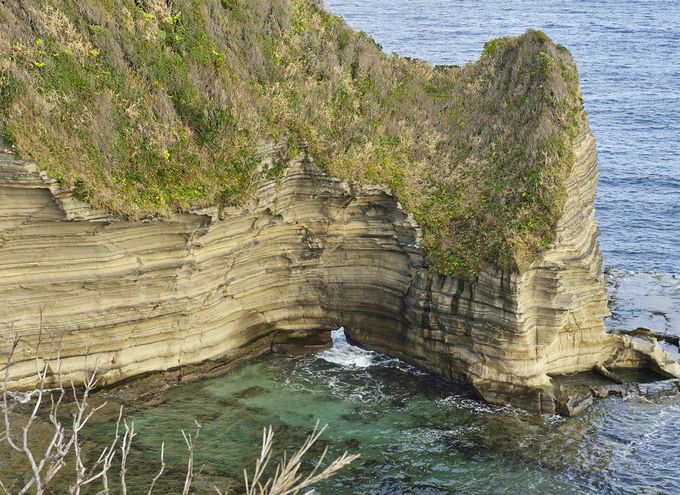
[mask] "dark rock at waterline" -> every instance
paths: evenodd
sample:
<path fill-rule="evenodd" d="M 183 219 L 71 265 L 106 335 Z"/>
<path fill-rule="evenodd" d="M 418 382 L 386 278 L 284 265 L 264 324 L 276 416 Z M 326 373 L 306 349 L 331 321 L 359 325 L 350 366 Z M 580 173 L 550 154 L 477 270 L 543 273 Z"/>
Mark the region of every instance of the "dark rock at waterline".
<path fill-rule="evenodd" d="M 361 447 L 361 443 L 358 439 L 354 438 L 348 438 L 344 443 L 347 448 L 353 450 L 357 450 Z"/>
<path fill-rule="evenodd" d="M 613 384 L 609 385 L 596 386 L 591 388 L 591 392 L 594 397 L 598 398 L 619 397 L 623 397 L 627 395 L 629 390 L 628 385 L 624 384 Z"/>
<path fill-rule="evenodd" d="M 662 341 L 680 348 L 680 336 L 670 335 L 664 333 L 656 332 L 650 329 L 642 327 L 639 327 L 633 330 L 615 330 L 615 333 L 640 337 L 651 339 L 658 341 Z M 656 313 L 659 314 L 664 314 L 662 313 Z"/>
<path fill-rule="evenodd" d="M 678 389 L 677 382 L 670 380 L 656 382 L 637 385 L 640 395 L 650 398 L 658 398 L 678 395 L 679 390 Z"/>
<path fill-rule="evenodd" d="M 557 401 L 557 411 L 562 415 L 571 417 L 579 414 L 589 407 L 593 401 L 593 394 L 589 391 L 587 392 L 580 392 Z"/>

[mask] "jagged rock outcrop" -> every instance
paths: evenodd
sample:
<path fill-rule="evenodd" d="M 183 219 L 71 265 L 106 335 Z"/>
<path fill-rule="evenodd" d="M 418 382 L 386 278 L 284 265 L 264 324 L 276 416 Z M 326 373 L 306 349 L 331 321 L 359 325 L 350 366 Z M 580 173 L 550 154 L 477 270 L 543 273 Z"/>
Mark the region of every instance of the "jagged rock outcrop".
<path fill-rule="evenodd" d="M 419 229 L 390 193 L 379 187 L 353 186 L 325 174 L 308 158 L 293 163 L 281 180 L 261 182 L 252 202 L 243 208 L 210 209 L 149 221 L 126 221 L 89 208 L 28 163 L 0 154 L 0 327 L 8 345 L 13 335 L 20 337 L 8 385 L 14 389 L 34 386 L 36 361 L 53 358 L 59 348 L 62 375 L 79 381 L 82 369 L 98 365 L 102 381 L 109 384 L 142 374 L 203 364 L 204 369 L 217 368 L 269 351 L 307 352 L 328 346 L 330 329 L 343 325 L 352 342 L 406 359 L 445 378 L 469 382 L 489 402 L 514 404 L 534 411 L 555 412 L 560 397 L 549 375 L 592 369 L 598 362 L 610 366 L 650 366 L 670 376 L 680 376 L 680 366 L 666 357 L 658 343 L 636 337 L 606 334 L 602 319 L 608 313 L 593 206 L 597 177 L 594 138 L 584 127 L 576 151 L 576 164 L 568 180 L 568 198 L 555 241 L 525 274 L 505 273 L 488 266 L 473 283 L 429 271 L 424 250 L 418 245 Z"/>

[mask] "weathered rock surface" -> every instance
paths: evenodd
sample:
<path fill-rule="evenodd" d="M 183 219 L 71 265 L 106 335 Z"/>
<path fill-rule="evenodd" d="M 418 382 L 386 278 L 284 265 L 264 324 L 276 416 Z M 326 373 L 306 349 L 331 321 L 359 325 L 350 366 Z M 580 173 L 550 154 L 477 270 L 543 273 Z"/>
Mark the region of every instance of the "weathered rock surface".
<path fill-rule="evenodd" d="M 576 150 L 577 162 L 568 180 L 568 200 L 558 227 L 558 238 L 526 273 L 505 273 L 488 266 L 474 283 L 430 273 L 424 251 L 418 245 L 418 228 L 389 192 L 377 187 L 354 187 L 326 175 L 307 159 L 292 164 L 282 180 L 261 183 L 251 203 L 242 208 L 212 209 L 155 220 L 130 222 L 93 210 L 35 169 L 34 165 L 0 154 L 0 331 L 9 345 L 13 334 L 21 338 L 8 384 L 14 389 L 34 386 L 36 360 L 53 358 L 59 348 L 62 376 L 79 380 L 83 369 L 97 365 L 105 384 L 148 373 L 203 364 L 212 369 L 269 351 L 308 352 L 328 346 L 330 329 L 343 325 L 350 340 L 365 347 L 395 355 L 448 379 L 468 381 L 486 401 L 508 403 L 534 411 L 555 412 L 559 403 L 550 375 L 590 370 L 597 362 L 611 368 L 649 366 L 668 376 L 680 376 L 680 366 L 665 354 L 658 342 L 634 336 L 606 334 L 602 321 L 608 311 L 593 209 L 597 178 L 595 144 L 591 133 L 584 128 Z M 578 410 L 585 401 L 576 401 L 568 406 Z"/>

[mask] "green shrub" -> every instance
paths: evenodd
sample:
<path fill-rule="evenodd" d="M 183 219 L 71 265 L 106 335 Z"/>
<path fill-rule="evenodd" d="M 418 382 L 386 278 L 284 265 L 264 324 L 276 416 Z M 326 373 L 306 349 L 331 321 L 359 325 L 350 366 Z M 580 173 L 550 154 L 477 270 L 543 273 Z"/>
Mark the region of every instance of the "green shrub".
<path fill-rule="evenodd" d="M 7 28 L 0 38 L 0 131 L 11 138 L 20 154 L 31 159 L 96 206 L 134 218 L 162 215 L 217 203 L 240 204 L 252 194 L 261 169 L 265 178 L 279 178 L 301 139 L 309 143 L 309 152 L 329 173 L 344 180 L 388 185 L 423 227 L 423 241 L 435 271 L 473 278 L 486 263 L 510 270 L 523 270 L 551 242 L 564 200 L 564 181 L 572 163 L 571 143 L 585 121 L 575 65 L 567 51 L 554 45 L 545 34 L 534 30 L 515 38 L 504 37 L 487 43 L 479 62 L 461 67 L 433 67 L 425 62 L 386 55 L 370 36 L 352 30 L 313 0 L 143 0 L 81 0 L 76 4 L 69 0 L 0 2 L 0 23 Z M 262 157 L 262 148 L 277 144 L 279 157 Z M 258 166 L 264 158 L 271 166 Z"/>

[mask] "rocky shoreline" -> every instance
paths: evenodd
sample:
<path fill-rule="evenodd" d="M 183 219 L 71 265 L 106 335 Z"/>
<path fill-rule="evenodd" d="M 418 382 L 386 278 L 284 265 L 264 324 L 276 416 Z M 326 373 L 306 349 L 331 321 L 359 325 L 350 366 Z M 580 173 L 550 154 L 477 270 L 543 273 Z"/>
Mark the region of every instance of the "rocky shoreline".
<path fill-rule="evenodd" d="M 34 386 L 36 361 L 54 359 L 59 348 L 62 377 L 78 380 L 83 369 L 98 367 L 103 384 L 110 385 L 150 373 L 173 370 L 173 380 L 219 371 L 271 350 L 297 354 L 315 352 L 330 345 L 330 330 L 343 325 L 352 343 L 402 358 L 447 379 L 469 383 L 481 398 L 496 404 L 511 404 L 534 412 L 571 414 L 582 407 L 563 407 L 572 399 L 563 397 L 551 376 L 587 371 L 600 364 L 610 368 L 650 368 L 666 377 L 680 377 L 680 368 L 653 338 L 606 333 L 602 319 L 609 314 L 593 207 L 597 180 L 595 140 L 585 126 L 575 147 L 576 163 L 567 181 L 568 198 L 557 228 L 557 239 L 525 273 L 506 273 L 489 266 L 473 282 L 432 273 L 419 242 L 419 228 L 385 188 L 352 185 L 327 175 L 306 156 L 293 161 L 282 179 L 261 182 L 252 202 L 241 208 L 214 208 L 147 221 L 128 221 L 90 208 L 28 162 L 17 160 L 10 154 L 0 155 L 0 298 L 0 327 L 21 339 L 7 385 L 16 390 Z"/>

